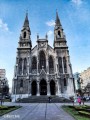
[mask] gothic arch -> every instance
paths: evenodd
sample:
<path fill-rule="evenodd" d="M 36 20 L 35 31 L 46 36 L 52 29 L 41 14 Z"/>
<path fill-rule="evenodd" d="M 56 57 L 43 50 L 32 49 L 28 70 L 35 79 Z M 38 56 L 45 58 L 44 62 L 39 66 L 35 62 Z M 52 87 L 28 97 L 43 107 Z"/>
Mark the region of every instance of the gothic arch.
<path fill-rule="evenodd" d="M 66 57 L 63 57 L 63 61 L 64 67 L 64 72 L 67 73 L 67 64 Z"/>
<path fill-rule="evenodd" d="M 32 58 L 32 69 L 37 69 L 37 59 L 34 55 Z"/>
<path fill-rule="evenodd" d="M 64 80 L 64 86 L 67 86 L 67 82 L 65 77 Z"/>
<path fill-rule="evenodd" d="M 58 36 L 61 37 L 61 32 L 62 31 L 58 30 Z"/>
<path fill-rule="evenodd" d="M 23 87 L 23 80 L 21 78 L 20 83 L 20 87 Z"/>
<path fill-rule="evenodd" d="M 54 73 L 54 63 L 53 56 L 50 55 L 49 58 L 49 73 Z"/>
<path fill-rule="evenodd" d="M 46 67 L 46 59 L 45 52 L 43 50 L 39 52 L 39 68 L 42 69 L 42 65 L 45 69 Z"/>
<path fill-rule="evenodd" d="M 26 33 L 27 35 L 26 31 L 24 31 L 23 36 L 23 38 L 26 38 Z"/>
<path fill-rule="evenodd" d="M 22 58 L 20 58 L 19 61 L 18 65 L 19 67 L 19 73 L 21 76 L 22 72 Z"/>
<path fill-rule="evenodd" d="M 23 74 L 26 74 L 27 72 L 27 60 L 28 59 L 24 58 L 24 65 Z"/>
<path fill-rule="evenodd" d="M 54 80 L 51 80 L 50 83 L 50 91 L 51 95 L 55 95 L 56 89 Z"/>
<path fill-rule="evenodd" d="M 40 95 L 47 95 L 47 84 L 46 80 L 42 79 L 40 82 Z"/>
<path fill-rule="evenodd" d="M 37 93 L 37 85 L 36 80 L 33 80 L 31 84 L 31 93 L 32 95 L 36 95 Z"/>
<path fill-rule="evenodd" d="M 61 73 L 63 73 L 62 61 L 62 58 L 60 56 L 58 59 L 59 71 Z"/>
<path fill-rule="evenodd" d="M 54 68 L 54 65 L 53 58 L 50 54 L 49 59 L 49 69 Z"/>

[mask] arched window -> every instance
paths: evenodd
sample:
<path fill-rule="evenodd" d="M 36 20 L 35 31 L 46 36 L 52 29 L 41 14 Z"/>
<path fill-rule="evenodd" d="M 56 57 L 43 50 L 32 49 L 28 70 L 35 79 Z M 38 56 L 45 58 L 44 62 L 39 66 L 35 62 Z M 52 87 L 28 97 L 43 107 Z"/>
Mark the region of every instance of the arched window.
<path fill-rule="evenodd" d="M 64 86 L 67 86 L 67 83 L 65 77 L 64 80 Z"/>
<path fill-rule="evenodd" d="M 20 58 L 19 61 L 18 65 L 19 67 L 19 73 L 21 76 L 22 72 L 22 58 Z"/>
<path fill-rule="evenodd" d="M 24 66 L 23 73 L 26 74 L 27 72 L 27 59 L 25 57 L 24 62 Z"/>
<path fill-rule="evenodd" d="M 61 37 L 61 34 L 59 30 L 58 32 L 58 36 Z"/>
<path fill-rule="evenodd" d="M 32 58 L 32 69 L 37 69 L 37 60 L 35 56 Z"/>
<path fill-rule="evenodd" d="M 49 69 L 54 68 L 53 61 L 53 59 L 51 55 L 49 58 Z"/>
<path fill-rule="evenodd" d="M 20 83 L 20 87 L 23 87 L 23 80 L 21 80 Z"/>
<path fill-rule="evenodd" d="M 39 57 L 40 61 L 39 64 L 40 62 L 40 69 L 42 69 L 42 67 L 46 68 L 46 60 L 44 51 L 41 51 L 40 54 L 40 59 Z"/>
<path fill-rule="evenodd" d="M 62 62 L 62 58 L 60 56 L 58 59 L 59 71 L 61 73 L 63 73 Z"/>
<path fill-rule="evenodd" d="M 26 38 L 26 32 L 24 32 L 23 37 Z"/>
<path fill-rule="evenodd" d="M 64 72 L 67 73 L 67 66 L 66 59 L 67 58 L 63 57 L 63 61 L 64 67 Z"/>

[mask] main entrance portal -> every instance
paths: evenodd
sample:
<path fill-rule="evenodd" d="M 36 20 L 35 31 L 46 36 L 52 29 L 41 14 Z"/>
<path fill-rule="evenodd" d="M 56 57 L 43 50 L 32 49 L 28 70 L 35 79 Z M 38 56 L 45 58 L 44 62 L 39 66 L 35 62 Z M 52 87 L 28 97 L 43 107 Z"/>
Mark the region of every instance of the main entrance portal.
<path fill-rule="evenodd" d="M 31 91 L 32 95 L 36 95 L 37 93 L 37 86 L 36 81 L 33 81 L 31 85 Z"/>
<path fill-rule="evenodd" d="M 51 79 L 50 85 L 50 89 L 51 95 L 55 95 L 55 82 L 52 80 Z"/>
<path fill-rule="evenodd" d="M 47 84 L 45 80 L 41 80 L 40 83 L 40 95 L 47 95 Z"/>

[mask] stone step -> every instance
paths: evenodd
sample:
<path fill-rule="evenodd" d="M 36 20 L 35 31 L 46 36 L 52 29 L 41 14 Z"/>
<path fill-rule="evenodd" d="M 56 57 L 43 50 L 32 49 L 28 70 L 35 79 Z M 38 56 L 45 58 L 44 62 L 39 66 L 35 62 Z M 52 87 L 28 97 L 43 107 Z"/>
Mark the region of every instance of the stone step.
<path fill-rule="evenodd" d="M 31 96 L 27 98 L 23 98 L 16 102 L 29 103 L 48 103 L 49 101 L 48 96 Z M 71 101 L 65 98 L 56 96 L 51 96 L 51 103 L 58 103 L 71 102 Z"/>

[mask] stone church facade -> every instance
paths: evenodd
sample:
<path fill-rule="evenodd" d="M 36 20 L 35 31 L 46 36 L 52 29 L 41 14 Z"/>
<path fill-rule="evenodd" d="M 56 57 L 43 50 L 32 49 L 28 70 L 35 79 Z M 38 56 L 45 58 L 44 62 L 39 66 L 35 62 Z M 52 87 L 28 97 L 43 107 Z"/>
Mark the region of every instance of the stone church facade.
<path fill-rule="evenodd" d="M 62 26 L 57 12 L 56 13 L 56 17 L 54 30 L 54 34 L 53 49 L 48 43 L 48 36 L 46 35 L 44 39 L 40 39 L 38 34 L 37 37 L 37 44 L 36 46 L 32 48 L 31 31 L 29 25 L 28 15 L 27 13 L 25 19 L 24 23 L 19 39 L 17 51 L 16 62 L 14 71 L 13 86 L 13 94 L 15 94 L 17 95 L 21 93 L 24 95 L 26 95 L 26 94 L 30 96 L 35 95 L 37 96 L 44 95 L 50 96 L 51 95 L 65 96 L 68 97 L 72 95 L 74 95 L 73 79 L 72 66 L 71 67 L 69 52 L 65 35 L 64 34 Z"/>

